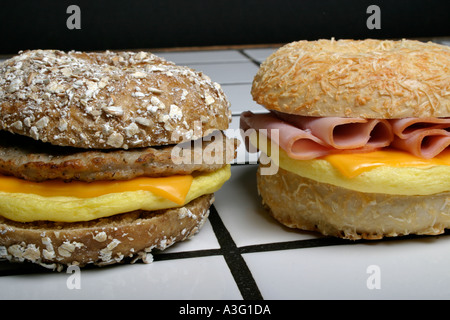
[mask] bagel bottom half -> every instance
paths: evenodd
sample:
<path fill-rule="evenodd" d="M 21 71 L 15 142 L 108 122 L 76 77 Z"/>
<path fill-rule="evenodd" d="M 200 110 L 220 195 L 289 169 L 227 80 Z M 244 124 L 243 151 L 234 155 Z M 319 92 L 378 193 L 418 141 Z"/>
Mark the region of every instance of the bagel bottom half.
<path fill-rule="evenodd" d="M 144 211 L 140 210 L 85 222 L 70 223 L 45 221 L 29 223 L 23 223 L 11 221 L 0 216 L 0 242 L 4 245 L 0 246 L 0 258 L 16 262 L 28 261 L 39 264 L 48 268 L 61 270 L 65 265 L 75 265 L 84 266 L 88 264 L 99 265 L 107 265 L 127 261 L 134 262 L 140 258 L 147 263 L 151 256 L 147 253 L 155 249 L 163 249 L 177 242 L 185 240 L 197 233 L 206 220 L 209 214 L 209 209 L 214 200 L 214 194 L 206 194 L 195 199 L 182 207 L 153 211 Z"/>
<path fill-rule="evenodd" d="M 378 239 L 411 234 L 426 235 L 435 235 L 443 233 L 446 228 L 450 227 L 450 192 L 418 196 L 360 192 L 306 178 L 281 168 L 274 175 L 261 175 L 261 164 L 257 172 L 257 187 L 263 203 L 273 217 L 283 224 L 289 227 L 312 231 L 317 231 L 325 235 L 355 240 L 360 239 Z"/>

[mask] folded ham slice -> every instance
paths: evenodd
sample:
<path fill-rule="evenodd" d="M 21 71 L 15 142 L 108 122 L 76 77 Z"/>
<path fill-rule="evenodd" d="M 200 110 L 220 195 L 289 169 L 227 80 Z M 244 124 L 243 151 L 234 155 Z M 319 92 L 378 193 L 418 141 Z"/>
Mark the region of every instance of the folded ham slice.
<path fill-rule="evenodd" d="M 389 120 L 396 138 L 392 142 L 393 147 L 406 151 L 416 156 L 428 159 L 432 158 L 438 155 L 450 145 L 450 132 L 446 130 L 450 129 L 450 118 L 406 118 L 402 119 Z"/>
<path fill-rule="evenodd" d="M 390 144 L 393 138 L 392 128 L 386 120 L 381 120 L 357 118 L 325 117 L 321 118 L 317 117 L 306 117 L 295 115 L 274 112 L 263 114 L 254 114 L 251 112 L 245 112 L 241 114 L 241 129 L 245 130 L 251 128 L 256 130 L 267 129 L 267 135 L 283 149 L 291 158 L 305 160 L 312 159 L 336 152 L 366 152 L 387 146 Z"/>
<path fill-rule="evenodd" d="M 389 121 L 393 129 L 394 134 L 400 138 L 405 139 L 412 135 L 418 130 L 446 129 L 450 129 L 450 118 L 433 118 L 430 117 L 426 118 L 413 118 L 393 119 Z"/>
<path fill-rule="evenodd" d="M 287 152 L 289 156 L 295 159 L 312 159 L 323 156 L 329 153 L 329 147 L 318 138 L 314 136 L 310 132 L 298 128 L 280 119 L 271 113 L 257 114 L 248 111 L 242 113 L 240 119 L 240 128 L 245 131 L 249 129 L 254 129 L 258 131 L 263 132 L 274 142 Z"/>
<path fill-rule="evenodd" d="M 296 127 L 310 131 L 312 135 L 320 139 L 329 146 L 338 149 L 352 149 L 365 148 L 374 149 L 384 147 L 389 145 L 393 138 L 393 133 L 389 123 L 387 120 L 357 118 L 331 117 L 311 117 L 291 115 L 277 112 L 276 115 L 280 118 L 295 125 Z"/>

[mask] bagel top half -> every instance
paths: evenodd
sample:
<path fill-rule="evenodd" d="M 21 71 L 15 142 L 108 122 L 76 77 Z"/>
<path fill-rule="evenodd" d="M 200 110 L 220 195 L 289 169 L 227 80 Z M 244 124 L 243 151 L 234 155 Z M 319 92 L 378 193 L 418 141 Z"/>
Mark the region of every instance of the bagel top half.
<path fill-rule="evenodd" d="M 252 90 L 252 95 L 255 101 L 269 110 L 298 115 L 324 117 L 328 116 L 374 118 L 390 119 L 412 117 L 450 117 L 450 47 L 429 42 L 428 43 L 412 40 L 337 40 L 333 40 L 300 41 L 287 44 L 269 56 L 261 66 L 254 79 Z"/>
<path fill-rule="evenodd" d="M 197 138 L 199 134 L 205 135 L 212 130 L 222 130 L 228 128 L 230 117 L 229 103 L 220 86 L 202 73 L 183 66 L 179 66 L 151 53 L 143 52 L 64 52 L 56 50 L 34 50 L 23 52 L 0 64 L 0 130 L 4 130 L 56 145 L 90 149 L 136 148 L 172 144 Z"/>

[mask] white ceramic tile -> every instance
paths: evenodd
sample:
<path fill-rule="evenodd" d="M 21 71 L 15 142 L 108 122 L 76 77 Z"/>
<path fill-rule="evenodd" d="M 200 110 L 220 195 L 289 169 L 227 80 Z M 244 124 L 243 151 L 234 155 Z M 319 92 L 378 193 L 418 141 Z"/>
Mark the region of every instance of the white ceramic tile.
<path fill-rule="evenodd" d="M 424 238 L 412 240 L 395 240 L 383 242 L 376 241 L 366 244 L 343 245 L 260 253 L 245 254 L 244 258 L 258 284 L 264 299 L 450 299 L 450 272 L 450 255 L 444 254 L 450 250 L 450 237 L 443 236 L 435 238 Z"/>
<path fill-rule="evenodd" d="M 232 163 L 235 164 L 254 164 L 258 163 L 258 159 L 259 155 L 258 153 L 248 153 L 245 147 L 245 144 L 241 134 L 240 133 L 240 129 L 239 125 L 240 119 L 240 115 L 232 116 L 232 121 L 229 127 L 229 129 L 225 130 L 225 134 L 229 137 L 239 139 L 240 143 L 236 151 L 236 157 Z"/>
<path fill-rule="evenodd" d="M 238 115 L 243 112 L 249 110 L 253 112 L 266 112 L 267 110 L 261 106 L 256 103 L 253 99 L 250 92 L 253 84 L 249 83 L 247 84 L 226 84 L 222 86 L 223 89 L 227 97 L 231 104 L 231 110 L 234 115 Z"/>
<path fill-rule="evenodd" d="M 206 51 L 191 51 L 169 52 L 155 52 L 156 55 L 166 58 L 168 60 L 178 64 L 206 63 L 220 63 L 229 62 L 248 61 L 248 59 L 238 51 L 234 50 L 208 50 Z"/>
<path fill-rule="evenodd" d="M 278 49 L 279 48 L 257 48 L 253 49 L 245 49 L 244 51 L 245 53 L 256 61 L 260 63 L 262 63 L 267 57 Z"/>
<path fill-rule="evenodd" d="M 258 69 L 258 68 L 254 63 L 250 62 L 229 62 L 231 63 L 209 64 L 188 64 L 188 66 L 198 71 L 201 71 L 205 74 L 209 76 L 212 80 L 221 84 L 234 84 L 251 83 Z"/>
<path fill-rule="evenodd" d="M 220 246 L 215 235 L 209 220 L 208 219 L 198 233 L 189 239 L 185 240 L 186 241 L 176 243 L 170 247 L 166 248 L 162 253 L 171 253 L 178 252 L 195 251 L 212 249 L 216 249 L 220 248 Z"/>
<path fill-rule="evenodd" d="M 73 286 L 75 273 L 48 273 L 0 277 L 0 299 L 61 299 L 65 300 L 74 299 L 243 299 L 222 256 L 212 256 L 207 257 L 160 261 L 149 264 L 119 265 L 112 267 L 89 269 L 80 269 L 80 289 L 68 289 L 67 282 Z"/>
<path fill-rule="evenodd" d="M 220 216 L 235 242 L 238 247 L 260 244 L 317 238 L 316 234 L 309 233 L 287 228 L 283 226 L 273 219 L 263 208 L 256 188 L 256 171 L 257 165 L 236 165 L 231 168 L 231 178 L 216 194 L 215 206 Z"/>

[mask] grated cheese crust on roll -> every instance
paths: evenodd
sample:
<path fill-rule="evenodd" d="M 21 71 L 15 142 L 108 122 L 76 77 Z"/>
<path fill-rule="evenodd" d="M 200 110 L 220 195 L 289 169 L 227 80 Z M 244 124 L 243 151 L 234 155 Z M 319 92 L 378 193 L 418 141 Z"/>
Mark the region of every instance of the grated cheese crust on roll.
<path fill-rule="evenodd" d="M 267 174 L 267 164 L 261 164 L 257 174 L 257 186 L 264 205 L 278 221 L 290 227 L 321 232 L 322 234 L 349 239 L 375 239 L 412 234 L 440 234 L 450 227 L 450 80 L 450 48 L 442 45 L 409 40 L 330 40 L 292 42 L 282 47 L 267 58 L 254 78 L 252 93 L 254 100 L 268 109 L 268 113 L 243 112 L 241 116 L 241 130 L 253 129 L 253 134 L 246 134 L 251 144 L 267 155 L 278 170 Z"/>
<path fill-rule="evenodd" d="M 151 252 L 156 249 L 162 250 L 175 243 L 188 239 L 198 232 L 207 218 L 215 193 L 230 178 L 230 163 L 235 156 L 236 140 L 225 137 L 223 130 L 227 129 L 231 119 L 229 103 L 220 86 L 203 73 L 175 64 L 148 52 L 64 52 L 56 50 L 34 50 L 23 52 L 0 64 L 0 258 L 16 262 L 32 262 L 54 270 L 61 270 L 68 265 L 106 265 L 141 260 L 151 262 Z"/>

